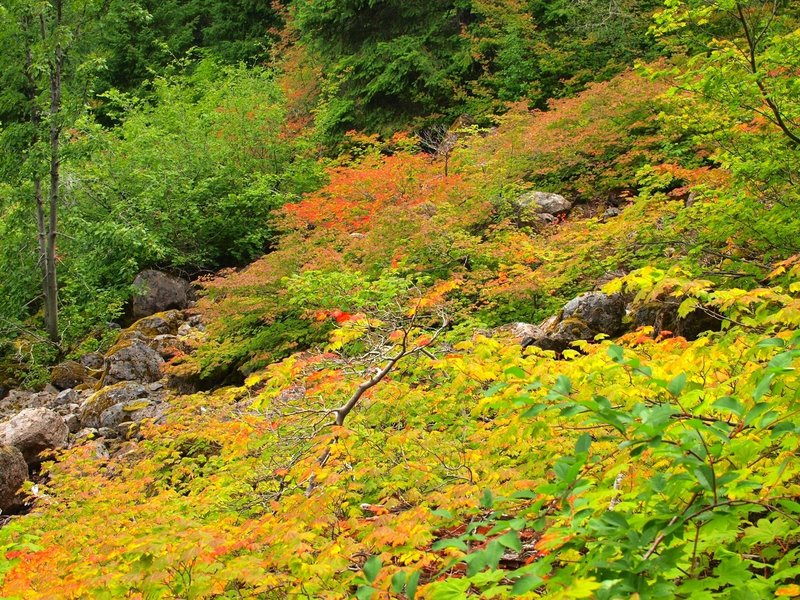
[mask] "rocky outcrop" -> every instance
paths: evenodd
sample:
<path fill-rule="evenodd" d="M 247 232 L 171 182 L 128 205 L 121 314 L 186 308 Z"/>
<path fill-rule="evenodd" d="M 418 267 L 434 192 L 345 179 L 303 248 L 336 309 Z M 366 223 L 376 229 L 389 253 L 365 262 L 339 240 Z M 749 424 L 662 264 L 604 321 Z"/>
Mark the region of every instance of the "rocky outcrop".
<path fill-rule="evenodd" d="M 523 341 L 523 346 L 535 346 L 545 350 L 563 352 L 574 342 L 582 340 L 591 340 L 599 334 L 614 336 L 623 332 L 625 327 L 623 321 L 626 313 L 624 299 L 620 294 L 608 295 L 602 292 L 590 292 L 575 298 L 566 304 L 559 314 L 546 320 L 538 326 L 532 329 L 529 337 Z"/>
<path fill-rule="evenodd" d="M 7 421 L 0 423 L 0 445 L 9 445 L 14 446 L 21 451 L 28 465 L 35 465 L 41 462 L 41 453 L 66 447 L 69 431 L 62 417 L 52 410 L 45 408 L 34 408 L 32 409 L 25 409 Z"/>
<path fill-rule="evenodd" d="M 624 298 L 618 294 L 609 295 L 598 291 L 586 293 L 575 298 L 566 304 L 562 310 L 562 322 L 568 320 L 576 320 L 580 321 L 597 334 L 606 334 L 612 336 L 620 334 L 625 328 L 623 321 L 626 311 Z"/>
<path fill-rule="evenodd" d="M 13 446 L 4 445 L 0 445 L 0 512 L 6 512 L 16 507 L 19 503 L 19 490 L 28 477 L 28 467 L 20 450 Z"/>
<path fill-rule="evenodd" d="M 44 450 L 62 448 L 69 443 L 80 444 L 91 438 L 129 438 L 137 432 L 140 423 L 146 420 L 161 421 L 167 409 L 167 382 L 161 371 L 164 360 L 191 350 L 204 336 L 205 329 L 199 316 L 186 314 L 177 310 L 170 310 L 144 317 L 119 334 L 115 344 L 104 356 L 98 353 L 88 353 L 76 361 L 66 361 L 51 371 L 52 383 L 42 392 L 11 390 L 0 403 L 0 443 L 18 446 L 32 466 L 40 461 L 39 454 Z"/>
<path fill-rule="evenodd" d="M 568 302 L 559 313 L 536 325 L 517 323 L 498 329 L 507 331 L 525 347 L 532 346 L 561 353 L 577 341 L 588 341 L 603 333 L 611 338 L 644 326 L 653 327 L 654 336 L 666 332 L 692 340 L 696 339 L 705 332 L 721 330 L 722 318 L 701 306 L 683 317 L 678 314 L 680 302 L 670 297 L 628 306 L 625 294 L 610 295 L 599 291 L 593 291 L 581 295 Z M 616 274 L 609 273 L 608 278 Z"/>
<path fill-rule="evenodd" d="M 111 349 L 105 358 L 106 368 L 104 384 L 114 384 L 122 381 L 155 382 L 161 378 L 161 367 L 165 360 L 142 339 L 133 338 L 119 343 Z"/>
<path fill-rule="evenodd" d="M 511 202 L 517 223 L 521 226 L 534 226 L 555 220 L 558 215 L 568 212 L 572 207 L 572 203 L 559 194 L 536 191 L 532 191 L 521 195 Z"/>
<path fill-rule="evenodd" d="M 183 309 L 187 307 L 193 296 L 191 285 L 188 281 L 156 270 L 146 270 L 137 275 L 133 283 L 137 291 L 132 303 L 132 316 L 137 319 L 172 309 Z"/>
<path fill-rule="evenodd" d="M 632 325 L 634 329 L 645 326 L 652 327 L 656 335 L 666 331 L 691 341 L 696 339 L 703 333 L 710 331 L 720 331 L 723 322 L 716 314 L 701 307 L 697 308 L 683 317 L 678 314 L 680 303 L 676 299 L 665 299 L 647 302 L 632 308 Z"/>
<path fill-rule="evenodd" d="M 137 382 L 121 382 L 98 391 L 87 399 L 80 408 L 79 420 L 83 427 L 116 429 L 121 423 L 139 423 L 146 419 L 152 419 L 156 420 L 163 416 L 165 406 L 158 391 L 160 387 L 157 383 L 147 386 Z"/>
<path fill-rule="evenodd" d="M 79 417 L 81 424 L 85 427 L 99 427 L 102 420 L 103 413 L 115 405 L 130 405 L 148 397 L 148 390 L 142 383 L 125 381 L 106 387 L 90 396 L 80 407 Z"/>

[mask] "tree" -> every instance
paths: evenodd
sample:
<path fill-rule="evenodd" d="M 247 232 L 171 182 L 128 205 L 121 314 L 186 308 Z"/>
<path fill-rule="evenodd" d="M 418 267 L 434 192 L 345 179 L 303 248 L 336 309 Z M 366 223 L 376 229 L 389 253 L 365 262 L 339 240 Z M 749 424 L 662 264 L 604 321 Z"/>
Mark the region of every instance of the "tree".
<path fill-rule="evenodd" d="M 281 3 L 286 1 L 267 2 L 259 0 L 141 0 L 120 5 L 109 17 L 101 35 L 102 47 L 106 50 L 108 68 L 102 74 L 102 81 L 97 84 L 100 91 L 112 88 L 143 93 L 142 84 L 156 76 L 164 74 L 176 59 L 182 59 L 193 52 L 212 55 L 220 61 L 231 64 L 243 62 L 251 64 L 265 60 L 268 56 L 271 44 L 282 24 L 282 12 Z"/>
<path fill-rule="evenodd" d="M 452 130 L 443 124 L 437 124 L 421 131 L 418 135 L 420 145 L 424 150 L 429 152 L 436 158 L 442 158 L 444 162 L 444 176 L 448 178 L 449 172 L 449 163 L 453 152 L 456 148 L 458 144 L 458 132 Z"/>
<path fill-rule="evenodd" d="M 691 75 L 699 74 L 701 78 L 695 89 L 702 97 L 715 103 L 727 113 L 748 120 L 759 118 L 771 123 L 794 148 L 800 146 L 800 105 L 797 101 L 797 70 L 800 60 L 797 50 L 797 42 L 800 35 L 798 11 L 782 0 L 742 0 L 710 4 L 704 1 L 690 0 L 674 3 L 657 15 L 655 31 L 674 43 L 677 37 L 679 43 L 700 45 L 706 54 L 698 54 L 691 63 Z"/>
<path fill-rule="evenodd" d="M 109 8 L 109 0 L 53 0 L 49 2 L 34 2 L 30 0 L 14 0 L 3 7 L 1 28 L 5 49 L 12 48 L 16 51 L 6 58 L 4 69 L 16 74 L 20 82 L 25 107 L 23 113 L 28 122 L 27 157 L 26 173 L 32 182 L 38 242 L 38 257 L 42 280 L 41 288 L 44 301 L 45 326 L 50 340 L 56 343 L 59 339 L 58 308 L 57 242 L 59 233 L 59 207 L 62 197 L 62 167 L 65 131 L 84 109 L 84 102 L 90 80 L 86 42 L 91 31 Z M 14 79 L 5 72 L 3 79 Z"/>
<path fill-rule="evenodd" d="M 697 190 L 700 196 L 715 202 L 716 219 L 713 226 L 706 222 L 697 242 L 737 244 L 742 255 L 759 262 L 797 252 L 796 217 L 800 194 L 797 184 L 797 174 L 800 167 L 800 85 L 797 74 L 800 70 L 800 12 L 794 3 L 777 0 L 735 0 L 711 3 L 700 0 L 685 0 L 671 4 L 656 16 L 654 31 L 673 55 L 673 61 L 680 69 L 665 118 L 679 136 L 702 149 L 706 161 L 723 167 L 732 177 L 731 185 Z"/>

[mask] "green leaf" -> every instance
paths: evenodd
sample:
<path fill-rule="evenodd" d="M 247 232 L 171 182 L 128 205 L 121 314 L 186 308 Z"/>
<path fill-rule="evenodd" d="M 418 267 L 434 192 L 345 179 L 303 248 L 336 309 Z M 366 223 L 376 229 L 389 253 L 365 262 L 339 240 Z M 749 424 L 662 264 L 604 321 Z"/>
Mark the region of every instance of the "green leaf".
<path fill-rule="evenodd" d="M 761 341 L 757 344 L 757 347 L 762 348 L 769 348 L 776 347 L 781 348 L 785 347 L 785 341 L 779 338 L 769 338 Z"/>
<path fill-rule="evenodd" d="M 472 577 L 486 568 L 488 560 L 487 551 L 483 549 L 483 551 L 476 552 L 465 557 L 465 561 L 467 564 L 467 569 L 466 573 L 468 577 Z"/>
<path fill-rule="evenodd" d="M 485 549 L 487 566 L 493 569 L 496 569 L 504 553 L 503 546 L 498 541 L 494 540 L 487 545 L 486 550 Z"/>
<path fill-rule="evenodd" d="M 624 515 L 614 511 L 607 511 L 602 515 L 601 519 L 605 522 L 617 528 L 621 531 L 627 531 L 630 527 L 628 522 Z"/>
<path fill-rule="evenodd" d="M 512 588 L 512 594 L 517 595 L 524 594 L 538 587 L 543 583 L 543 579 L 541 577 L 534 575 L 526 575 L 516 581 Z"/>
<path fill-rule="evenodd" d="M 535 491 L 531 490 L 521 490 L 511 494 L 510 498 L 515 499 L 533 499 L 539 496 Z"/>
<path fill-rule="evenodd" d="M 767 402 L 760 402 L 753 407 L 747 414 L 744 418 L 745 425 L 753 425 L 763 414 L 769 410 L 770 406 Z"/>
<path fill-rule="evenodd" d="M 744 412 L 744 408 L 740 402 L 736 398 L 729 396 L 725 396 L 720 398 L 712 404 L 712 407 L 721 410 L 732 412 L 740 417 Z"/>
<path fill-rule="evenodd" d="M 453 539 L 445 539 L 439 540 L 432 544 L 432 550 L 440 550 L 448 548 L 456 548 L 464 552 L 468 552 L 469 549 L 465 542 L 460 539 L 455 538 Z"/>
<path fill-rule="evenodd" d="M 611 345 L 607 350 L 608 355 L 614 362 L 618 363 L 623 361 L 624 350 L 621 346 L 617 345 Z"/>
<path fill-rule="evenodd" d="M 753 399 L 757 402 L 766 394 L 770 391 L 771 385 L 773 380 L 775 376 L 775 373 L 769 373 L 761 379 L 758 383 L 753 393 Z"/>
<path fill-rule="evenodd" d="M 709 491 L 713 490 L 714 475 L 712 469 L 707 465 L 702 465 L 692 471 L 696 478 L 703 488 Z"/>
<path fill-rule="evenodd" d="M 509 532 L 498 538 L 497 541 L 504 546 L 508 548 L 517 552 L 522 552 L 522 543 L 516 531 L 509 531 Z"/>
<path fill-rule="evenodd" d="M 789 511 L 794 513 L 800 515 L 800 503 L 790 500 L 786 499 L 778 500 L 778 504 Z"/>
<path fill-rule="evenodd" d="M 393 576 L 391 582 L 391 587 L 393 592 L 397 594 L 402 593 L 405 587 L 406 582 L 407 578 L 407 574 L 403 571 L 397 571 Z"/>
<path fill-rule="evenodd" d="M 526 372 L 522 368 L 518 366 L 514 366 L 505 370 L 504 373 L 509 376 L 520 378 L 526 378 L 527 376 Z"/>
<path fill-rule="evenodd" d="M 356 596 L 357 600 L 371 600 L 376 592 L 377 590 L 370 586 L 359 586 L 356 592 Z"/>
<path fill-rule="evenodd" d="M 381 569 L 382 565 L 381 559 L 377 556 L 372 556 L 364 563 L 363 570 L 366 580 L 371 583 L 374 582 Z"/>
<path fill-rule="evenodd" d="M 569 396 L 572 390 L 570 379 L 564 375 L 559 375 L 553 388 L 555 392 L 563 396 Z"/>
<path fill-rule="evenodd" d="M 415 571 L 408 577 L 406 585 L 406 594 L 409 600 L 414 600 L 416 596 L 416 593 L 420 576 L 420 571 Z"/>
<path fill-rule="evenodd" d="M 592 438 L 590 434 L 584 432 L 577 441 L 575 449 L 575 453 L 578 454 L 588 452 L 592 442 Z"/>
<path fill-rule="evenodd" d="M 560 416 L 567 417 L 571 417 L 576 415 L 587 411 L 587 408 L 577 403 L 568 403 L 563 406 L 559 412 Z"/>
<path fill-rule="evenodd" d="M 687 376 L 685 373 L 681 373 L 671 380 L 667 387 L 667 389 L 671 395 L 675 397 L 679 396 L 685 387 L 687 382 Z"/>
<path fill-rule="evenodd" d="M 793 363 L 795 356 L 794 352 L 788 351 L 777 354 L 771 359 L 769 363 L 769 367 L 781 370 L 785 370 Z"/>
<path fill-rule="evenodd" d="M 484 490 L 481 499 L 481 506 L 486 509 L 491 509 L 494 503 L 494 498 L 492 492 L 488 488 Z"/>
<path fill-rule="evenodd" d="M 432 515 L 448 519 L 452 519 L 453 518 L 453 514 L 449 511 L 445 509 L 438 509 L 430 511 Z"/>
<path fill-rule="evenodd" d="M 540 414 L 549 407 L 545 404 L 538 404 L 533 406 L 523 413 L 522 416 L 524 418 L 531 418 L 536 416 Z"/>

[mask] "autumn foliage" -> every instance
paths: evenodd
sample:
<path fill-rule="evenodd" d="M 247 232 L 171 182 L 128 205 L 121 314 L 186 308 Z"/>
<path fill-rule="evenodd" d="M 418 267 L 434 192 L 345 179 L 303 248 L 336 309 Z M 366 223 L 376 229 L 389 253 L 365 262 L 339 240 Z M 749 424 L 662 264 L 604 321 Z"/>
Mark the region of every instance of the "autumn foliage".
<path fill-rule="evenodd" d="M 100 440 L 88 439 L 47 464 L 30 514 L 0 528 L 0 596 L 23 600 L 38 598 L 483 598 L 755 597 L 794 596 L 800 526 L 797 397 L 800 350 L 800 260 L 755 260 L 746 235 L 719 237 L 699 219 L 721 220 L 731 206 L 732 175 L 663 124 L 668 83 L 629 71 L 571 98 L 553 101 L 545 112 L 514 103 L 493 128 L 463 127 L 446 176 L 441 157 L 419 151 L 411 137 L 352 136 L 348 155 L 326 169 L 327 184 L 275 210 L 273 222 L 280 235 L 273 250 L 244 269 L 231 269 L 206 277 L 197 310 L 207 323 L 208 335 L 168 364 L 167 374 L 209 390 L 171 396 L 167 422 L 145 426 L 142 439 L 120 442 L 109 456 Z M 686 312 L 701 307 L 725 321 L 723 329 L 691 341 L 664 331 L 632 327 L 619 339 L 584 340 L 559 353 L 524 347 L 508 325 L 540 322 L 577 294 L 597 287 L 624 295 L 632 308 L 669 299 Z M 533 188 L 561 192 L 576 204 L 568 214 L 532 225 L 515 218 L 514 200 Z M 394 356 L 404 356 L 376 385 L 364 386 Z M 346 421 L 334 419 L 359 389 L 364 391 Z"/>

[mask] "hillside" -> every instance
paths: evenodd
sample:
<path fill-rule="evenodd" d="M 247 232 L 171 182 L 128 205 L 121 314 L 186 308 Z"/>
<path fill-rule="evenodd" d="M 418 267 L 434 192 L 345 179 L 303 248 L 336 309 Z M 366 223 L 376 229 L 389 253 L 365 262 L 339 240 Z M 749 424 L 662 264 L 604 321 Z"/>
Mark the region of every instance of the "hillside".
<path fill-rule="evenodd" d="M 43 136 L 21 157 L 2 160 L 0 265 L 6 265 L 8 295 L 1 301 L 4 395 L 0 408 L 0 599 L 388 598 L 767 598 L 800 596 L 800 463 L 799 459 L 800 267 L 797 173 L 800 166 L 800 12 L 789 3 L 753 2 L 711 7 L 701 2 L 627 2 L 603 27 L 601 3 L 435 2 L 425 9 L 408 2 L 280 2 L 227 22 L 217 3 L 151 6 L 100 15 L 111 24 L 85 39 L 130 67 L 92 78 L 97 94 L 65 133 L 61 179 L 49 179 L 35 155 Z M 38 242 L 23 216 L 53 189 L 61 243 Z M 6 101 L 1 142 L 10 151 L 39 126 L 68 117 L 66 108 L 38 123 L 12 114 Z M 26 39 L 25 20 L 0 42 Z M 185 53 L 179 63 L 163 64 L 166 48 Z M 127 39 L 143 54 L 112 54 Z M 4 81 L 27 68 L 8 59 Z"/>

